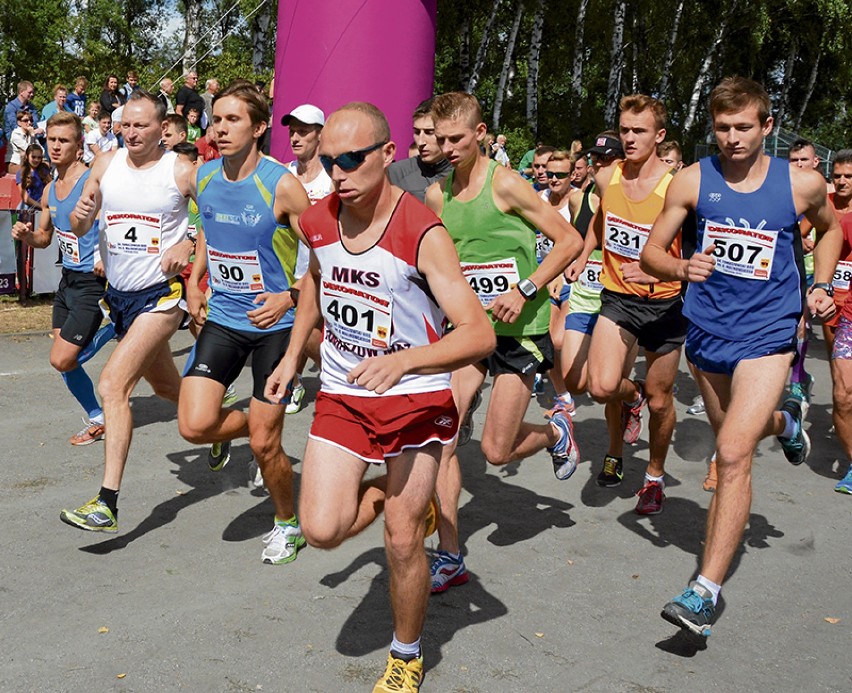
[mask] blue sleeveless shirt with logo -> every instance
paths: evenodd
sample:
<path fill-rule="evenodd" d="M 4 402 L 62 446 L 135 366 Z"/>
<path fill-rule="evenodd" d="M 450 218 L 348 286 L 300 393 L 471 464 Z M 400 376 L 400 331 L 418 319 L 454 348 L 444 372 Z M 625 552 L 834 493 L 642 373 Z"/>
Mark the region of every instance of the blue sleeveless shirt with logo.
<path fill-rule="evenodd" d="M 83 237 L 77 238 L 71 230 L 71 215 L 80 197 L 84 185 L 90 174 L 90 170 L 86 170 L 77 181 L 67 196 L 60 200 L 56 193 L 56 181 L 51 185 L 48 196 L 49 213 L 58 239 L 62 257 L 63 268 L 70 271 L 91 273 L 97 260 L 96 254 L 99 238 L 99 225 L 96 220 L 91 228 Z"/>

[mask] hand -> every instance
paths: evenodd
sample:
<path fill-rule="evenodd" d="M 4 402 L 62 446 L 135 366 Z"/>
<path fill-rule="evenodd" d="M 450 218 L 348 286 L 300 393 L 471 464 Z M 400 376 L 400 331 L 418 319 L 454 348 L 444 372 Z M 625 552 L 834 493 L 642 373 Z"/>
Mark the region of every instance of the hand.
<path fill-rule="evenodd" d="M 824 320 L 832 317 L 836 311 L 836 306 L 833 297 L 828 296 L 822 289 L 816 289 L 807 295 L 807 299 L 808 307 L 813 317 L 819 317 Z"/>
<path fill-rule="evenodd" d="M 27 222 L 25 223 L 17 221 L 12 228 L 11 233 L 13 239 L 19 241 L 23 241 L 25 242 L 32 237 L 33 229 L 33 222 Z"/>
<path fill-rule="evenodd" d="M 102 261 L 98 260 L 93 266 L 93 272 L 97 277 L 104 278 L 105 276 L 105 269 Z"/>
<path fill-rule="evenodd" d="M 187 292 L 187 309 L 194 322 L 199 326 L 203 326 L 206 321 L 207 313 L 207 298 L 205 293 L 199 289 L 197 285 L 195 286 L 188 285 Z"/>
<path fill-rule="evenodd" d="M 290 363 L 287 359 L 282 359 L 267 380 L 264 390 L 264 397 L 270 401 L 279 404 L 287 397 L 291 394 L 291 384 L 296 372 L 296 363 Z"/>
<path fill-rule="evenodd" d="M 559 300 L 563 284 L 563 279 L 561 275 L 558 275 L 555 279 L 548 284 L 548 291 L 551 298 L 555 300 Z"/>
<path fill-rule="evenodd" d="M 510 324 L 515 322 L 518 318 L 526 302 L 516 287 L 504 294 L 497 296 L 485 309 L 495 319 Z"/>
<path fill-rule="evenodd" d="M 703 282 L 707 280 L 715 269 L 716 260 L 713 254 L 716 247 L 714 243 L 700 252 L 695 252 L 689 260 L 687 267 L 687 281 L 692 282 Z"/>
<path fill-rule="evenodd" d="M 87 197 L 81 196 L 78 201 L 73 212 L 75 216 L 79 221 L 84 222 L 91 220 L 94 214 L 96 207 L 96 199 L 95 192 L 91 191 Z"/>
<path fill-rule="evenodd" d="M 277 324 L 280 320 L 293 305 L 292 298 L 288 290 L 281 293 L 262 292 L 254 300 L 254 304 L 262 304 L 259 308 L 247 312 L 246 314 L 252 324 L 261 329 L 266 329 Z"/>
<path fill-rule="evenodd" d="M 359 385 L 367 390 L 382 394 L 398 383 L 406 371 L 401 357 L 402 351 L 365 359 L 347 374 L 347 382 Z"/>
<path fill-rule="evenodd" d="M 805 254 L 811 253 L 813 251 L 816 244 L 814 240 L 809 236 L 803 237 L 802 242 L 802 247 Z"/>
<path fill-rule="evenodd" d="M 565 279 L 570 283 L 576 282 L 582 274 L 585 269 L 587 261 L 587 257 L 585 255 L 581 255 L 567 267 L 564 273 Z"/>
<path fill-rule="evenodd" d="M 624 280 L 630 283 L 643 284 L 653 284 L 658 282 L 657 278 L 642 271 L 638 261 L 634 261 L 621 264 L 621 270 Z"/>
<path fill-rule="evenodd" d="M 180 273 L 188 266 L 190 258 L 194 248 L 194 244 L 190 240 L 185 240 L 163 252 L 161 260 L 161 269 L 166 275 L 173 276 Z"/>

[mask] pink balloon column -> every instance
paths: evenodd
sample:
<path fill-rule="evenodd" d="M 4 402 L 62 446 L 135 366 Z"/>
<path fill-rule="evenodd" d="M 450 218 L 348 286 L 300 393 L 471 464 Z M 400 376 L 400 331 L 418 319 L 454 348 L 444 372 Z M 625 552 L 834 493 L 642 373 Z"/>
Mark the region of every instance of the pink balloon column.
<path fill-rule="evenodd" d="M 350 101 L 368 101 L 378 106 L 388 117 L 393 138 L 397 145 L 397 158 L 405 158 L 412 139 L 411 115 L 416 105 L 433 94 L 437 0 L 280 0 L 279 9 L 271 154 L 282 161 L 292 160 L 286 127 L 280 124 L 281 117 L 300 104 L 310 103 L 322 109 L 326 115 Z"/>

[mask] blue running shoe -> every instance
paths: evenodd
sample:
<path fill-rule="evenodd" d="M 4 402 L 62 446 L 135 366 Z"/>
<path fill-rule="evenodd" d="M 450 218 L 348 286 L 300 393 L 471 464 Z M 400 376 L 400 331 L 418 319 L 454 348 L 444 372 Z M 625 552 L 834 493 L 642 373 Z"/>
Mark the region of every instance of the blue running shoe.
<path fill-rule="evenodd" d="M 798 400 L 802 406 L 803 418 L 806 418 L 811 401 L 811 397 L 815 379 L 811 374 L 807 374 L 806 382 L 798 383 L 790 383 L 789 388 L 789 396 Z"/>
<path fill-rule="evenodd" d="M 839 481 L 835 487 L 835 491 L 840 493 L 844 493 L 852 495 L 852 463 L 846 475 L 843 479 Z"/>
<path fill-rule="evenodd" d="M 568 413 L 561 409 L 554 412 L 549 423 L 559 432 L 559 438 L 553 447 L 546 449 L 551 455 L 555 474 L 557 479 L 564 480 L 572 476 L 577 467 L 580 457 L 578 449 L 573 434 L 573 422 Z"/>
<path fill-rule="evenodd" d="M 715 608 L 710 591 L 696 582 L 691 582 L 685 591 L 664 606 L 661 612 L 662 618 L 682 629 L 704 637 L 709 637 L 711 633 L 710 624 L 714 616 Z"/>
<path fill-rule="evenodd" d="M 811 449 L 811 444 L 808 436 L 803 427 L 803 418 L 802 403 L 797 398 L 790 396 L 782 403 L 781 411 L 789 413 L 796 423 L 794 435 L 790 438 L 777 437 L 786 458 L 792 465 L 801 465 L 807 458 Z"/>

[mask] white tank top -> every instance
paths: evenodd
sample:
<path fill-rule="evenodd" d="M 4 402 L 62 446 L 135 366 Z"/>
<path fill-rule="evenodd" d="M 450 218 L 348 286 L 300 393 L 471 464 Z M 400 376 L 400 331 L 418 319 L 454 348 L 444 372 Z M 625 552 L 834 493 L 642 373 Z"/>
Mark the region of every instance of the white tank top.
<path fill-rule="evenodd" d="M 174 170 L 178 155 L 166 151 L 154 166 L 143 170 L 131 169 L 127 163 L 127 150 L 119 148 L 103 175 L 100 186 L 102 198 L 100 224 L 103 245 L 102 252 L 109 286 L 120 291 L 140 291 L 169 280 L 175 274 L 165 274 L 160 267 L 162 253 L 187 238 L 188 220 L 188 198 L 182 194 L 176 183 Z"/>
<path fill-rule="evenodd" d="M 307 183 L 300 181 L 304 188 L 311 204 L 315 204 L 333 191 L 333 182 L 324 169 L 321 169 L 319 174 L 314 179 Z M 310 254 L 308 249 L 300 240 L 299 245 L 297 259 L 294 276 L 297 279 L 301 278 L 307 271 L 309 266 Z M 298 174 L 298 160 L 288 163 L 287 167 L 290 172 L 297 176 Z"/>

